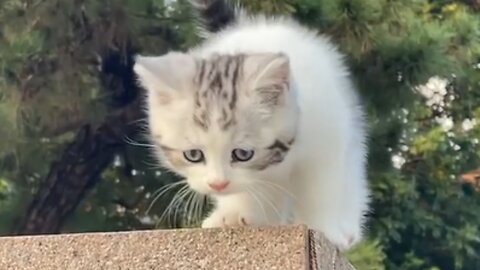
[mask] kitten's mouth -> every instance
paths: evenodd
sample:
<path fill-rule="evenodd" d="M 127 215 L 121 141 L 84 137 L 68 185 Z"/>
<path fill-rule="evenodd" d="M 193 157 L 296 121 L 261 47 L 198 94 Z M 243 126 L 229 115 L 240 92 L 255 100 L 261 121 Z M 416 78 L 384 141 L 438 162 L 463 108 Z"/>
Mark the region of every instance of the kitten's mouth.
<path fill-rule="evenodd" d="M 222 196 L 227 196 L 242 193 L 244 192 L 240 190 L 236 190 L 228 189 L 229 190 L 215 191 L 212 190 L 210 191 L 205 195 L 221 197 Z"/>
<path fill-rule="evenodd" d="M 198 189 L 192 188 L 194 191 L 199 193 L 203 195 L 210 196 L 222 196 L 231 195 L 237 193 L 238 193 L 238 191 L 234 191 L 230 188 L 219 191 L 216 191 L 208 188 L 206 189 Z"/>

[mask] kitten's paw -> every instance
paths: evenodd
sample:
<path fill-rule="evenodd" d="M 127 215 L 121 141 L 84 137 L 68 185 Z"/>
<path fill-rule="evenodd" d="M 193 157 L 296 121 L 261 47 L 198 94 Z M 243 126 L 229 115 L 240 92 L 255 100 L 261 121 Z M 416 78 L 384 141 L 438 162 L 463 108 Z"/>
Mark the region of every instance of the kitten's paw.
<path fill-rule="evenodd" d="M 243 215 L 236 211 L 223 212 L 221 211 L 215 211 L 202 222 L 202 228 L 212 228 L 216 227 L 235 226 L 242 226 L 251 225 L 254 223 L 253 218 L 247 215 Z"/>

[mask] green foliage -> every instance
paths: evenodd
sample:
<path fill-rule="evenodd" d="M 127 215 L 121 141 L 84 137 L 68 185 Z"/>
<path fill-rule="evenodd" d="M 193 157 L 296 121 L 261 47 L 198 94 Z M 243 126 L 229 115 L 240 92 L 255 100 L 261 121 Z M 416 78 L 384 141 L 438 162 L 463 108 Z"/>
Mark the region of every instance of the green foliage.
<path fill-rule="evenodd" d="M 385 270 L 384 261 L 386 256 L 383 252 L 379 241 L 373 241 L 369 240 L 361 243 L 350 250 L 348 252 L 346 255 L 351 264 L 354 265 L 357 270 Z"/>
<path fill-rule="evenodd" d="M 249 0 L 239 1 L 235 1 L 243 7 L 250 11 L 256 12 L 260 10 L 266 14 L 276 14 L 281 13 L 286 14 L 291 13 L 295 11 L 294 4 L 295 1 L 289 0 L 281 0 L 261 1 Z"/>
<path fill-rule="evenodd" d="M 480 126 L 474 121 L 480 121 L 480 10 L 475 1 L 415 0 L 394 1 L 390 0 L 246 0 L 238 1 L 252 11 L 289 14 L 332 38 L 345 53 L 367 109 L 370 127 L 369 176 L 373 202 L 368 227 L 368 239 L 347 254 L 357 269 L 480 269 L 480 192 L 469 185 L 458 183 L 459 175 L 480 166 Z M 8 233 L 49 169 L 51 162 L 57 158 L 74 133 L 82 124 L 89 123 L 95 126 L 102 122 L 112 109 L 105 105 L 105 94 L 99 82 L 96 58 L 102 45 L 124 51 L 127 39 L 131 39 L 135 48 L 147 54 L 161 54 L 170 49 L 186 49 L 197 42 L 186 1 L 163 1 L 159 0 L 57 1 L 2 0 L 0 6 L 0 147 L 0 234 Z M 191 194 L 174 197 L 181 186 L 167 186 L 178 179 L 157 166 L 146 147 L 139 146 L 143 138 L 128 138 L 113 164 L 102 173 L 102 180 L 84 200 L 64 227 L 63 231 L 125 230 L 177 226 L 198 226 L 198 220 L 185 220 L 185 210 L 194 198 Z M 177 210 L 162 216 L 168 205 Z M 158 192 L 168 187 L 172 189 L 158 198 Z"/>

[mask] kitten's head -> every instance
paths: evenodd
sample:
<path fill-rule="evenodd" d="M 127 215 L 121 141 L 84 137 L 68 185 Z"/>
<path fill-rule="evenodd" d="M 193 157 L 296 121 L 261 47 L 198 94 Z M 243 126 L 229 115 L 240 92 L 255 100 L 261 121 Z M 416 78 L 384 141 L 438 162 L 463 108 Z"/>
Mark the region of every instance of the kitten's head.
<path fill-rule="evenodd" d="M 289 62 L 285 55 L 272 53 L 237 55 L 216 55 L 206 58 L 199 58 L 183 53 L 170 53 L 159 57 L 137 57 L 134 69 L 142 86 L 147 90 L 147 105 L 151 140 L 158 148 L 157 154 L 162 164 L 185 178 L 192 189 L 204 194 L 228 194 L 245 191 L 258 181 L 263 181 L 270 171 L 280 168 L 296 135 L 297 109 L 291 90 Z"/>

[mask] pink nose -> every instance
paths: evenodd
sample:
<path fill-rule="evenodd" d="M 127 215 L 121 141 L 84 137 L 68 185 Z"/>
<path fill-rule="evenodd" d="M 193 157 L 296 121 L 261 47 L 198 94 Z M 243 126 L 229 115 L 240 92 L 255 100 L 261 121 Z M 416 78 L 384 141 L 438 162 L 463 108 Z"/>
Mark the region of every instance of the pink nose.
<path fill-rule="evenodd" d="M 226 188 L 229 184 L 229 182 L 227 181 L 216 181 L 208 184 L 213 190 L 217 191 L 221 191 Z"/>

